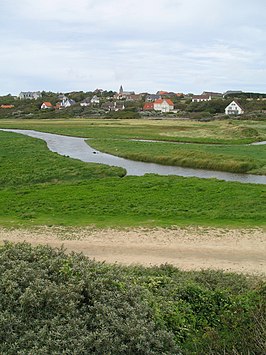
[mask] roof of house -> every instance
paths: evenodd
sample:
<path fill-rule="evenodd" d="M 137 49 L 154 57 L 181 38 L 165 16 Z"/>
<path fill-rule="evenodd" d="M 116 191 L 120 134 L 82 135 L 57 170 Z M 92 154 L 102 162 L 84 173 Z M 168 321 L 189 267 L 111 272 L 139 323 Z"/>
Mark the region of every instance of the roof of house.
<path fill-rule="evenodd" d="M 86 98 L 85 99 L 80 102 L 82 103 L 90 103 L 90 100 L 92 100 L 88 97 Z"/>
<path fill-rule="evenodd" d="M 62 102 L 64 103 L 68 102 L 72 105 L 76 103 L 75 100 L 67 98 L 67 99 Z"/>
<path fill-rule="evenodd" d="M 156 104 L 162 104 L 164 101 L 168 103 L 168 105 L 173 106 L 174 106 L 174 104 L 171 99 L 158 99 L 153 103 Z"/>
<path fill-rule="evenodd" d="M 168 94 L 168 92 L 166 91 L 159 91 L 155 94 L 162 95 Z"/>
<path fill-rule="evenodd" d="M 146 99 L 156 100 L 157 99 L 161 98 L 161 95 L 157 94 L 147 94 Z"/>
<path fill-rule="evenodd" d="M 223 96 L 225 96 L 229 94 L 240 94 L 244 92 L 240 90 L 229 90 L 227 91 L 224 93 L 223 92 Z"/>
<path fill-rule="evenodd" d="M 104 108 L 111 108 L 115 107 L 115 102 L 106 102 L 104 103 L 103 103 L 101 107 Z"/>
<path fill-rule="evenodd" d="M 43 105 L 44 105 L 48 107 L 53 107 L 53 105 L 49 102 L 43 102 L 42 106 Z"/>
<path fill-rule="evenodd" d="M 19 94 L 32 94 L 30 95 L 35 94 L 41 94 L 41 92 L 39 91 L 25 91 L 27 92 L 22 92 Z"/>
<path fill-rule="evenodd" d="M 237 100 L 232 100 L 228 106 L 227 107 L 231 105 L 233 103 L 234 103 L 238 106 L 240 106 L 238 107 L 244 111 L 244 109 L 241 105 Z"/>
<path fill-rule="evenodd" d="M 143 107 L 144 110 L 147 110 L 154 109 L 154 103 L 152 102 L 148 103 L 145 103 Z"/>
<path fill-rule="evenodd" d="M 192 99 L 196 99 L 209 100 L 210 96 L 211 95 L 205 95 L 201 94 L 203 95 L 194 95 L 193 94 Z"/>
<path fill-rule="evenodd" d="M 217 92 L 211 92 L 205 91 L 201 94 L 203 95 L 214 96 L 221 96 L 224 94 Z"/>

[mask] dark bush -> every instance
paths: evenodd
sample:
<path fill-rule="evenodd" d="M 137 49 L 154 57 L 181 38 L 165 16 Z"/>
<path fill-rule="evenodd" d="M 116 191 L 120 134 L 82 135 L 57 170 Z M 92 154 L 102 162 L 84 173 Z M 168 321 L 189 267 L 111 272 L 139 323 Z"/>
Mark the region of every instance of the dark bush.
<path fill-rule="evenodd" d="M 27 244 L 19 244 L 15 246 L 7 243 L 0 252 L 0 354 L 7 354 L 170 354 L 178 354 L 177 347 L 170 332 L 160 329 L 155 325 L 151 311 L 144 298 L 140 288 L 126 283 L 119 271 L 103 264 L 88 260 L 84 257 L 75 255 L 66 256 L 63 251 L 41 246 L 34 248 Z"/>

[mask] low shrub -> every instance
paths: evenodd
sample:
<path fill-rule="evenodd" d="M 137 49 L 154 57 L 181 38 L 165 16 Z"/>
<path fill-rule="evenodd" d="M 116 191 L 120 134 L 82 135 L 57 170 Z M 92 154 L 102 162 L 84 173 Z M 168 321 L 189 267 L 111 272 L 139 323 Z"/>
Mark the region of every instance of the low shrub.
<path fill-rule="evenodd" d="M 63 249 L 53 249 L 47 246 L 33 247 L 25 243 L 15 245 L 7 243 L 0 248 L 0 354 L 7 354 L 128 354 L 155 355 L 194 354 L 245 354 L 262 355 L 265 351 L 266 287 L 263 279 L 219 271 L 183 272 L 170 265 L 148 268 L 137 266 L 125 267 L 97 262 L 76 254 L 66 255 Z"/>

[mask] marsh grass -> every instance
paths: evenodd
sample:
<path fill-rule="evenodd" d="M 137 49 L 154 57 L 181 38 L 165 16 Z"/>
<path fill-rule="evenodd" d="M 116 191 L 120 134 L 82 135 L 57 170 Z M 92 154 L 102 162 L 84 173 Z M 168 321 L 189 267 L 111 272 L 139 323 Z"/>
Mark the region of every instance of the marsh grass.
<path fill-rule="evenodd" d="M 102 119 L 72 119 L 58 120 L 54 119 L 38 120 L 0 120 L 0 126 L 3 128 L 14 128 L 33 129 L 47 132 L 82 137 L 92 138 L 141 139 L 152 139 L 166 141 L 204 143 L 214 144 L 212 143 L 229 144 L 243 144 L 261 140 L 266 140 L 266 122 L 238 121 L 222 121 L 200 122 L 188 120 L 163 120 L 131 119 L 127 120 L 115 119 Z"/>
<path fill-rule="evenodd" d="M 266 174 L 266 145 L 254 146 L 240 145 L 242 146 L 191 144 L 183 144 L 152 142 L 142 142 L 119 140 L 89 140 L 88 144 L 101 151 L 120 156 L 125 158 L 147 162 L 155 162 L 160 164 L 196 168 L 224 171 L 239 173 L 253 172 L 259 174 Z"/>

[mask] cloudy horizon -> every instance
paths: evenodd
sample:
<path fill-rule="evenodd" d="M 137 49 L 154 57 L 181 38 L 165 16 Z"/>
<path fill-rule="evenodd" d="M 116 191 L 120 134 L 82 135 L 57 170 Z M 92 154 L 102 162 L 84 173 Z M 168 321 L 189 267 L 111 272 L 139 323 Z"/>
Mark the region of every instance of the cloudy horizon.
<path fill-rule="evenodd" d="M 157 3 L 151 0 L 101 0 L 97 3 L 91 0 L 80 0 L 75 3 L 69 0 L 2 0 L 0 17 L 1 23 L 1 64 L 0 68 L 1 82 L 1 95 L 10 93 L 16 95 L 21 91 L 34 91 L 41 90 L 58 92 L 81 91 L 91 91 L 97 88 L 117 91 L 122 83 L 125 90 L 133 90 L 137 92 L 155 92 L 159 90 L 200 93 L 205 90 L 221 92 L 232 90 L 266 92 L 266 67 L 265 63 L 266 49 L 266 11 L 265 0 L 255 0 L 251 2 L 220 0 L 165 0 Z"/>

